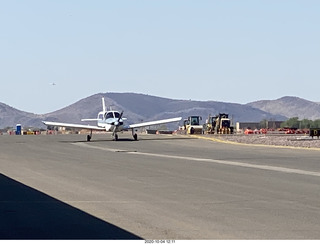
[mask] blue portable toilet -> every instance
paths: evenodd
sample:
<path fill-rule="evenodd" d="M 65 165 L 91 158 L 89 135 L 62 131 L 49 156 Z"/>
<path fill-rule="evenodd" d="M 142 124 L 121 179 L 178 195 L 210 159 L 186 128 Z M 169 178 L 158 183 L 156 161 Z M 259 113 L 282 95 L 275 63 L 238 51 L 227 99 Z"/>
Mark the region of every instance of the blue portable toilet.
<path fill-rule="evenodd" d="M 16 127 L 16 135 L 21 135 L 21 124 L 17 124 Z"/>

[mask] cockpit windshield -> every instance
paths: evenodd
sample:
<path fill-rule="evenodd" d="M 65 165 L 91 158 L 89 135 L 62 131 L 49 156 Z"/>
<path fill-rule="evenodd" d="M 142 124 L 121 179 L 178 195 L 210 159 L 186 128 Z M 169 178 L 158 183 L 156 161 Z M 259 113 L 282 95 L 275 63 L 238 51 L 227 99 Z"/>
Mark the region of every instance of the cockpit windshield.
<path fill-rule="evenodd" d="M 120 117 L 120 113 L 119 112 L 115 112 L 111 111 L 107 113 L 106 114 L 106 119 L 115 118 L 119 118 Z"/>
<path fill-rule="evenodd" d="M 106 113 L 106 119 L 114 118 L 113 113 L 114 112 L 110 112 Z"/>

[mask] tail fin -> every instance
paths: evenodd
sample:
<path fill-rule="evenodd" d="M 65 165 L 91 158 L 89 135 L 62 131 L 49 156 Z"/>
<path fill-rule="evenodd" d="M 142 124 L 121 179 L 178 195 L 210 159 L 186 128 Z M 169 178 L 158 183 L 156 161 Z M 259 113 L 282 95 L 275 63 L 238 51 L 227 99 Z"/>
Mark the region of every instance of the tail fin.
<path fill-rule="evenodd" d="M 104 97 L 102 97 L 102 101 L 103 113 L 107 112 L 106 111 L 105 101 Z"/>

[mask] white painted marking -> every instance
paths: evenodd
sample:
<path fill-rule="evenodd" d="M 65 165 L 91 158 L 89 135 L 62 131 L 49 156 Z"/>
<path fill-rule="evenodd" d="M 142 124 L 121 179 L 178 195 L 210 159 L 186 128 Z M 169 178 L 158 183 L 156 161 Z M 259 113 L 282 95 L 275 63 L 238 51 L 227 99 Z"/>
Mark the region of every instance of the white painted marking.
<path fill-rule="evenodd" d="M 320 177 L 320 172 L 309 171 L 282 167 L 266 165 L 262 165 L 246 163 L 232 161 L 220 160 L 200 158 L 180 156 L 160 154 L 140 152 L 125 151 L 120 149 L 116 149 L 104 148 L 87 144 L 88 143 L 72 143 L 75 145 L 89 148 L 112 152 L 124 152 L 128 154 L 140 155 L 152 157 L 166 158 L 182 160 L 202 162 L 207 162 L 224 165 L 242 167 L 251 168 L 265 170 L 280 172 L 285 173 L 290 173 L 304 175 L 315 176 Z"/>

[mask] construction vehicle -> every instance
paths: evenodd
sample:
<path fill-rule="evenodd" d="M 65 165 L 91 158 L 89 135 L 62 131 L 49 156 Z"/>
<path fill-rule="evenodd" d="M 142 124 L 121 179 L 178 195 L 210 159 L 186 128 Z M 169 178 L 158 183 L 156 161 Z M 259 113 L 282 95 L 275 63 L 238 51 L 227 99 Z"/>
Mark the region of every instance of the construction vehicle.
<path fill-rule="evenodd" d="M 200 116 L 189 116 L 187 120 L 186 118 L 184 121 L 184 124 L 182 129 L 186 131 L 187 134 L 203 134 L 203 125 L 199 123 L 202 119 L 202 117 Z"/>
<path fill-rule="evenodd" d="M 209 116 L 206 122 L 205 127 L 205 132 L 208 134 L 233 134 L 233 132 L 234 128 L 231 126 L 231 122 L 229 118 L 228 114 L 224 113 L 219 113 L 218 115 L 214 116 Z"/>

